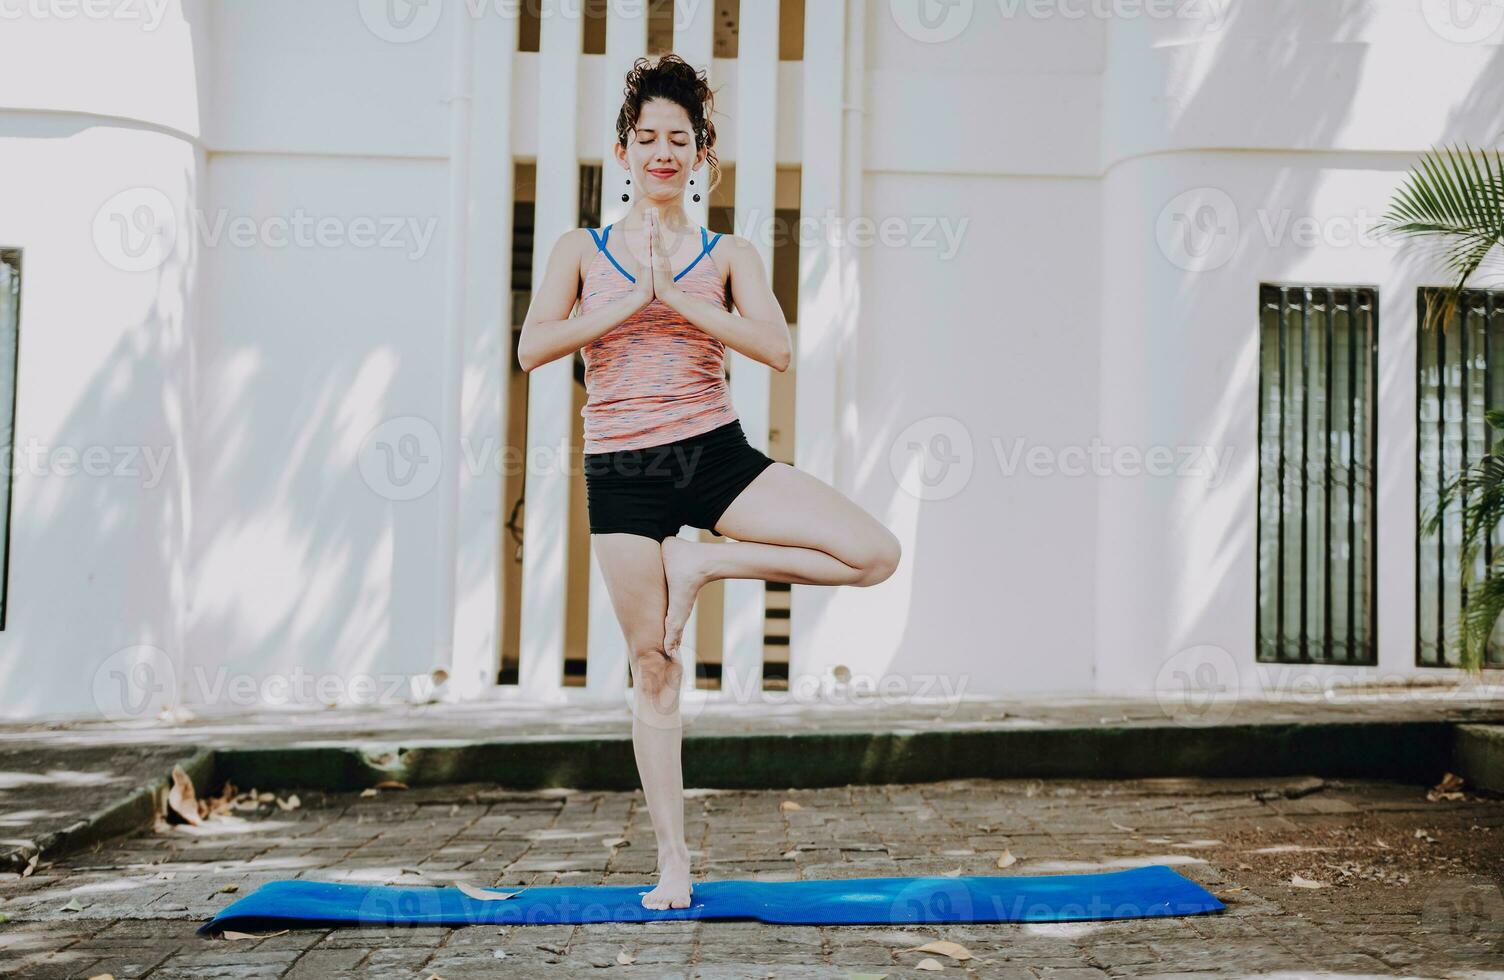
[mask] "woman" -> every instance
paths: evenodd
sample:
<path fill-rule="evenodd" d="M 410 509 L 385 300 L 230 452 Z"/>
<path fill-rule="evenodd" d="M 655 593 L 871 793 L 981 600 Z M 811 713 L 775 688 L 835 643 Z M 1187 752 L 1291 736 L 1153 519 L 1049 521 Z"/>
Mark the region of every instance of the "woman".
<path fill-rule="evenodd" d="M 581 349 L 586 368 L 584 465 L 592 546 L 631 654 L 634 752 L 658 849 L 659 884 L 641 899 L 647 909 L 685 908 L 691 903 L 690 856 L 684 834 L 679 691 L 684 675 L 678 646 L 698 590 L 713 580 L 735 578 L 818 585 L 873 585 L 890 577 L 900 558 L 899 542 L 883 525 L 825 482 L 763 454 L 746 442 L 723 372 L 726 346 L 782 372 L 791 360 L 790 332 L 757 251 L 740 235 L 713 235 L 690 222 L 682 203 L 695 171 L 708 160 L 715 177 L 713 97 L 703 76 L 671 53 L 654 63 L 639 58 L 626 77 L 625 100 L 617 120 L 616 162 L 629 173 L 630 211 L 605 229 L 576 229 L 561 236 L 552 249 L 523 326 L 517 356 L 525 372 Z M 685 523 L 733 539 L 720 543 L 690 541 L 677 535 Z"/>

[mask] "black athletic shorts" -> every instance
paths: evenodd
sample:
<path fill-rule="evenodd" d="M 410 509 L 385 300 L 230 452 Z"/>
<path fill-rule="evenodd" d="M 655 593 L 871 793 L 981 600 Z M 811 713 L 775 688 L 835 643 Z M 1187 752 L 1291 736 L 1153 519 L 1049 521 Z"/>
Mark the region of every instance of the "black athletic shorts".
<path fill-rule="evenodd" d="M 677 534 L 683 525 L 707 529 L 719 536 L 713 526 L 740 492 L 774 460 L 749 444 L 737 418 L 728 423 L 698 435 L 651 447 L 583 454 L 590 533 L 633 532 L 659 541 Z"/>

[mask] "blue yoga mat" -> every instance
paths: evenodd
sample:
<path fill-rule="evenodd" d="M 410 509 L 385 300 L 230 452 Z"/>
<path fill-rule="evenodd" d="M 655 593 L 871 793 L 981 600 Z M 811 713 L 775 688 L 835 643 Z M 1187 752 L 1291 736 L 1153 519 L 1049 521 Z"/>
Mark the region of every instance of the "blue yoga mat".
<path fill-rule="evenodd" d="M 227 906 L 198 930 L 200 935 L 229 928 L 238 930 L 336 923 L 394 925 L 551 924 L 690 919 L 752 919 L 781 924 L 911 924 L 964 922 L 1053 922 L 1191 915 L 1222 910 L 1225 905 L 1203 887 L 1162 864 L 1106 873 L 1029 876 L 888 877 L 787 881 L 726 880 L 694 882 L 690 907 L 657 911 L 642 907 L 639 900 L 653 885 L 526 887 L 508 900 L 476 900 L 454 887 L 415 887 L 292 880 L 271 881 Z M 512 893 L 518 886 L 486 889 Z"/>

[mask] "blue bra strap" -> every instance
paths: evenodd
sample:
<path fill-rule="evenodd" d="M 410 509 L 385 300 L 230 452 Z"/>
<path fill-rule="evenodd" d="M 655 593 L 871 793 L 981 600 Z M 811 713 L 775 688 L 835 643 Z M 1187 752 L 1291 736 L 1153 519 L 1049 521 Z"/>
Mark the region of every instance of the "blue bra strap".
<path fill-rule="evenodd" d="M 598 239 L 600 248 L 611 262 L 624 277 L 630 282 L 636 283 L 635 277 L 626 272 L 606 247 L 612 225 L 607 225 L 604 230 L 604 234 Z"/>
<path fill-rule="evenodd" d="M 702 250 L 696 258 L 683 270 L 673 277 L 675 282 L 697 265 L 701 258 L 708 254 L 722 235 L 718 232 L 714 239 L 707 240 L 707 230 L 702 226 L 701 228 L 702 244 Z"/>

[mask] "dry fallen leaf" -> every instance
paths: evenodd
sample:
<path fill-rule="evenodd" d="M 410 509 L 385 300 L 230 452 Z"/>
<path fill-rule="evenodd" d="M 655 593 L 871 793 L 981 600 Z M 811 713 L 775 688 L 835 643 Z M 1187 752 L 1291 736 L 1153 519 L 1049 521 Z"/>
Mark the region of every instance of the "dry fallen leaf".
<path fill-rule="evenodd" d="M 79 911 L 83 910 L 83 906 L 78 901 L 76 897 L 69 900 L 69 902 L 59 908 L 62 911 Z"/>
<path fill-rule="evenodd" d="M 509 893 L 486 890 L 463 882 L 456 882 L 456 887 L 464 894 L 474 899 L 486 901 L 508 899 L 519 893 L 524 889 Z"/>
<path fill-rule="evenodd" d="M 1011 854 L 1011 849 L 1006 849 L 997 857 L 996 866 L 1001 869 L 1009 867 L 1017 862 L 1017 858 Z"/>
<path fill-rule="evenodd" d="M 21 873 L 22 878 L 32 875 L 38 865 L 39 859 L 39 851 L 29 858 L 26 866 Z"/>
<path fill-rule="evenodd" d="M 214 817 L 226 814 L 233 811 L 236 792 L 233 782 L 226 781 L 219 794 L 206 800 L 207 810 L 206 816 Z"/>
<path fill-rule="evenodd" d="M 914 947 L 909 947 L 906 951 L 914 951 L 940 954 L 956 960 L 962 961 L 973 958 L 973 954 L 965 947 L 957 943 L 945 940 L 938 940 Z"/>
<path fill-rule="evenodd" d="M 785 859 L 791 859 L 797 857 L 797 848 L 782 853 L 781 857 Z"/>
<path fill-rule="evenodd" d="M 291 794 L 285 801 L 281 799 L 276 799 L 277 806 L 284 811 L 298 809 L 301 805 L 299 797 L 295 794 Z"/>
<path fill-rule="evenodd" d="M 225 930 L 222 934 L 222 938 L 229 940 L 258 939 L 268 938 L 285 934 L 289 932 L 288 928 L 276 932 L 265 934 L 252 934 L 230 930 Z"/>
<path fill-rule="evenodd" d="M 629 954 L 624 948 L 617 953 L 616 962 L 620 965 L 630 965 L 635 963 L 635 957 Z"/>
<path fill-rule="evenodd" d="M 1329 887 L 1327 883 L 1305 878 L 1298 874 L 1292 874 L 1289 884 L 1294 887 L 1310 889 L 1317 889 Z"/>
<path fill-rule="evenodd" d="M 362 790 L 360 794 L 361 797 L 375 797 L 379 795 L 379 790 L 369 787 Z"/>
<path fill-rule="evenodd" d="M 782 811 L 795 811 L 803 809 L 798 803 L 791 800 L 782 800 L 779 805 L 779 809 Z"/>
<path fill-rule="evenodd" d="M 944 968 L 940 962 L 930 957 L 926 957 L 915 964 L 915 969 L 929 971 L 942 971 Z"/>
<path fill-rule="evenodd" d="M 168 795 L 168 807 L 170 812 L 176 813 L 188 824 L 198 825 L 202 822 L 193 784 L 181 765 L 174 765 L 171 775 L 172 783 Z"/>
<path fill-rule="evenodd" d="M 1123 832 L 1132 833 L 1136 831 L 1136 828 L 1120 824 L 1115 822 L 1111 822 L 1111 826 L 1116 829 Z"/>
<path fill-rule="evenodd" d="M 962 867 L 958 867 L 951 871 L 945 872 L 944 871 L 943 876 L 954 877 L 961 875 L 964 869 Z"/>

